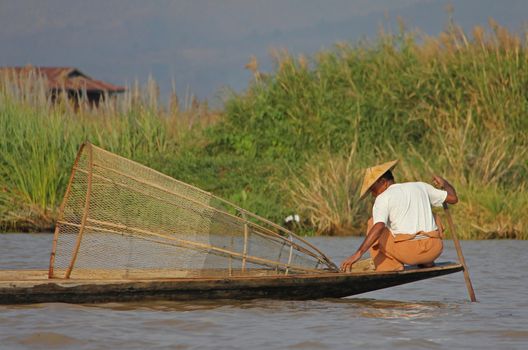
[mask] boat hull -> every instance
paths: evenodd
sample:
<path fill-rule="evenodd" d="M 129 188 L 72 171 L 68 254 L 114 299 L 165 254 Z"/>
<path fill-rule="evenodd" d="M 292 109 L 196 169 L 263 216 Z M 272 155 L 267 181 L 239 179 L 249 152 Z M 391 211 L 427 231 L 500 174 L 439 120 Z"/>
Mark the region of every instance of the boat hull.
<path fill-rule="evenodd" d="M 464 270 L 460 264 L 442 263 L 431 268 L 413 269 L 397 272 L 327 273 L 271 276 L 215 278 L 182 278 L 121 280 L 66 279 L 47 279 L 45 270 L 0 271 L 0 304 L 24 304 L 54 302 L 77 303 L 93 303 L 161 300 L 184 301 L 206 299 L 250 299 L 263 298 L 304 300 L 322 298 L 339 298 L 363 293 L 457 272 Z"/>

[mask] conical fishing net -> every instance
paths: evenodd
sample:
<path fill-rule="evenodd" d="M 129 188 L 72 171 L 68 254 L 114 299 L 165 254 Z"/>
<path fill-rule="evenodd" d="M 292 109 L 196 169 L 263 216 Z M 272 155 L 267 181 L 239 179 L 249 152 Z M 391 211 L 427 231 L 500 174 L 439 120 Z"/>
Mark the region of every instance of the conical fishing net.
<path fill-rule="evenodd" d="M 49 272 L 51 278 L 81 278 L 110 279 L 245 276 L 297 273 L 314 273 L 337 269 L 335 265 L 314 246 L 287 230 L 200 189 L 176 180 L 147 167 L 97 147 L 89 143 L 84 143 L 79 150 L 61 208 L 55 232 Z"/>

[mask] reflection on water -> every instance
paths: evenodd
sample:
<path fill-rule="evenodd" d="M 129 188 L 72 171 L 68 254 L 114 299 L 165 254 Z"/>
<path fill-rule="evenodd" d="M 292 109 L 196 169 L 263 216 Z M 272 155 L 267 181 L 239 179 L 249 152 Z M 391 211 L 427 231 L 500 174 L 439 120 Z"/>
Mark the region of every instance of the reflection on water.
<path fill-rule="evenodd" d="M 220 308 L 237 310 L 238 309 L 261 309 L 282 311 L 286 309 L 295 312 L 336 309 L 354 309 L 362 317 L 373 318 L 396 319 L 400 318 L 404 319 L 427 318 L 438 316 L 441 312 L 457 306 L 434 301 L 412 302 L 355 298 L 346 298 L 342 299 L 326 299 L 319 301 L 307 301 L 303 302 L 295 301 L 277 301 L 264 299 L 247 301 L 226 300 L 196 301 L 192 302 L 172 301 L 166 301 L 118 303 L 88 304 L 84 307 L 90 307 L 114 310 L 118 311 L 145 310 L 165 312 L 206 311 Z"/>
<path fill-rule="evenodd" d="M 109 309 L 118 311 L 145 310 L 165 312 L 206 311 L 207 310 L 211 310 L 222 307 L 227 307 L 230 305 L 238 305 L 243 306 L 236 301 L 230 300 L 213 300 L 209 301 L 205 300 L 200 300 L 189 303 L 191 302 L 173 301 L 160 301 L 138 302 L 132 302 L 122 303 L 114 302 L 110 303 L 90 304 L 84 305 L 87 307 L 92 307 L 104 309 Z"/>
<path fill-rule="evenodd" d="M 15 337 L 10 337 L 17 341 L 21 345 L 26 346 L 30 348 L 40 348 L 49 349 L 54 348 L 69 347 L 80 346 L 84 344 L 84 342 L 68 336 L 53 332 L 36 332 L 19 338 Z"/>
<path fill-rule="evenodd" d="M 367 299 L 361 300 L 357 300 L 353 301 L 358 304 L 358 307 L 362 317 L 372 318 L 393 319 L 406 319 L 429 318 L 438 316 L 440 311 L 449 307 L 448 305 L 438 302 L 408 302 L 384 300 Z"/>
<path fill-rule="evenodd" d="M 347 298 L 300 301 L 269 300 L 263 299 L 249 301 L 225 300 L 197 301 L 193 302 L 169 301 L 76 305 L 59 303 L 0 306 L 0 349 L 218 349 L 350 349 L 355 348 L 414 349 L 528 349 L 528 288 L 528 269 L 524 260 L 528 242 L 511 241 L 462 242 L 479 303 L 469 303 L 462 274 L 454 274 Z M 51 244 L 51 235 L 0 235 L 0 267 L 5 269 L 14 268 L 46 268 Z M 314 243 L 339 262 L 361 242 L 352 238 L 313 238 Z M 448 240 L 442 260 L 456 260 L 456 252 Z"/>

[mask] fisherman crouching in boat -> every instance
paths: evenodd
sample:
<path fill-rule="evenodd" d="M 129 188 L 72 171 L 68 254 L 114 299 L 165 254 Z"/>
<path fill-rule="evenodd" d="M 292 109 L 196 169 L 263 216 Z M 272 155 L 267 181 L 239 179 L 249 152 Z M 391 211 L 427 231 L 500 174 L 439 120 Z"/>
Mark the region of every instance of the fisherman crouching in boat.
<path fill-rule="evenodd" d="M 372 218 L 368 220 L 367 236 L 355 253 L 340 264 L 343 271 L 349 271 L 354 263 L 360 260 L 361 256 L 369 249 L 376 271 L 400 271 L 404 269 L 404 264 L 422 267 L 434 267 L 434 260 L 441 254 L 443 247 L 441 233 L 435 221 L 431 206 L 441 207 L 443 203 L 454 204 L 459 201 L 454 187 L 440 176 L 433 176 L 433 184 L 439 188 L 423 182 L 395 183 L 392 170 L 399 161 L 396 160 L 366 169 L 360 195 L 360 201 L 370 191 L 375 200 L 372 211 Z"/>

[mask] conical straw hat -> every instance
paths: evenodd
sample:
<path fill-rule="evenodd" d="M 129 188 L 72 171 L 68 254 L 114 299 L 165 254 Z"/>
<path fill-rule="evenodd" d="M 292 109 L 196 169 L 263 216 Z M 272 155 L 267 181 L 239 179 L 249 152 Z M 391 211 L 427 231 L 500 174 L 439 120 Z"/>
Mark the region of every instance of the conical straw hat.
<path fill-rule="evenodd" d="M 387 162 L 380 165 L 374 166 L 366 169 L 364 178 L 360 193 L 360 200 L 364 198 L 373 184 L 386 172 L 393 169 L 397 164 L 399 160 L 392 160 L 394 161 Z"/>

